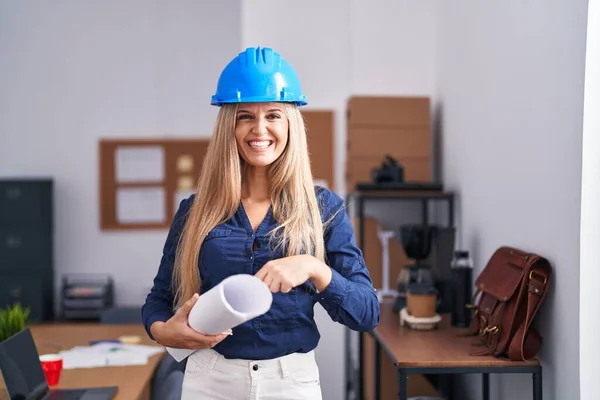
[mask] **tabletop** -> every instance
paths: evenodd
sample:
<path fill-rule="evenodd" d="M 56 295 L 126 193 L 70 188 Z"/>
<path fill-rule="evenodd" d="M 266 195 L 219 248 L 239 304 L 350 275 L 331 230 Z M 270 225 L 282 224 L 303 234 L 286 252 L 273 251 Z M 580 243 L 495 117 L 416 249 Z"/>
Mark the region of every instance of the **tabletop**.
<path fill-rule="evenodd" d="M 402 367 L 488 367 L 508 367 L 531 366 L 539 365 L 539 360 L 517 361 L 491 356 L 483 356 L 471 355 L 473 336 L 465 336 L 466 329 L 451 327 L 449 315 L 444 315 L 437 329 L 429 331 L 422 331 L 412 330 L 407 327 L 400 326 L 400 319 L 397 313 L 393 312 L 391 303 L 383 302 L 381 306 L 380 324 L 372 333 L 385 351 L 390 355 L 397 366 Z"/>
<path fill-rule="evenodd" d="M 147 365 L 101 367 L 97 368 L 80 368 L 63 370 L 61 376 L 59 384 L 50 388 L 77 388 L 119 386 L 118 392 L 114 400 L 133 400 L 149 398 L 151 380 L 159 362 L 165 353 L 150 356 Z M 137 336 L 141 338 L 140 344 L 153 345 L 158 345 L 148 337 L 143 326 L 139 324 L 125 325 L 109 325 L 94 323 L 55 323 L 53 324 L 34 324 L 29 326 L 39 354 L 52 353 L 68 349 L 77 345 L 88 345 L 91 340 L 113 340 L 126 335 Z"/>

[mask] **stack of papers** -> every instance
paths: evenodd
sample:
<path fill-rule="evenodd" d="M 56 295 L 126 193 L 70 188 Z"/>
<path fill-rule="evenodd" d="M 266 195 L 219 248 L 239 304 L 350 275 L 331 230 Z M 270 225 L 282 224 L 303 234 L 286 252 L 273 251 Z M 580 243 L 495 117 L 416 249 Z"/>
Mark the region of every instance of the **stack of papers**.
<path fill-rule="evenodd" d="M 148 363 L 149 357 L 161 353 L 165 351 L 164 347 L 132 344 L 108 343 L 100 343 L 90 346 L 77 346 L 70 349 L 59 352 L 63 359 L 63 369 L 90 368 L 112 366 L 121 366 L 144 365 Z"/>

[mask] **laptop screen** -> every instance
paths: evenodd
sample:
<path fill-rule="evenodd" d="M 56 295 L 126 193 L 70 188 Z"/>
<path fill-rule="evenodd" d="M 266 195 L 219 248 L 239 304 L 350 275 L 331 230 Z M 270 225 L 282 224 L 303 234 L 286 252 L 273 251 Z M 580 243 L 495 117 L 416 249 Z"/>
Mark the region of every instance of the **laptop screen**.
<path fill-rule="evenodd" d="M 36 400 L 42 397 L 48 390 L 48 388 L 43 370 L 39 359 L 39 355 L 30 331 L 27 327 L 26 329 L 4 341 L 0 343 L 0 368 L 9 396 L 10 400 Z"/>

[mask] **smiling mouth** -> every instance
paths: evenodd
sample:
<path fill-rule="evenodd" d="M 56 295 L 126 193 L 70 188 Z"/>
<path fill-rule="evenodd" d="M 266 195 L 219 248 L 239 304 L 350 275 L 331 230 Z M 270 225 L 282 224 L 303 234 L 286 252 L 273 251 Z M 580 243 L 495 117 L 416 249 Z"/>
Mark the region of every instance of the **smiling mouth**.
<path fill-rule="evenodd" d="M 273 140 L 262 140 L 260 141 L 255 140 L 247 142 L 248 146 L 252 149 L 258 151 L 264 150 L 268 148 L 273 144 Z"/>

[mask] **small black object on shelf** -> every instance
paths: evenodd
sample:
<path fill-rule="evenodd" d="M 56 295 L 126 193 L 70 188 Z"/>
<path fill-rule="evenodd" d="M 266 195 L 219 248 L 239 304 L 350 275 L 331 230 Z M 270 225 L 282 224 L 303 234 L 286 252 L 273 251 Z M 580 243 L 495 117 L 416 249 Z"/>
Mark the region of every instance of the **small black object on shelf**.
<path fill-rule="evenodd" d="M 404 181 L 404 169 L 394 158 L 389 155 L 386 155 L 380 167 L 373 169 L 371 174 L 373 182 L 377 183 L 390 182 L 396 182 L 396 183 Z"/>
<path fill-rule="evenodd" d="M 443 191 L 443 184 L 440 182 L 405 181 L 405 175 L 403 166 L 395 159 L 389 155 L 386 155 L 381 165 L 371 171 L 371 182 L 357 182 L 356 189 L 360 191 L 379 190 L 431 191 Z"/>

